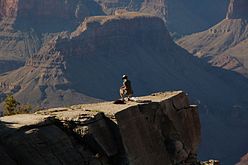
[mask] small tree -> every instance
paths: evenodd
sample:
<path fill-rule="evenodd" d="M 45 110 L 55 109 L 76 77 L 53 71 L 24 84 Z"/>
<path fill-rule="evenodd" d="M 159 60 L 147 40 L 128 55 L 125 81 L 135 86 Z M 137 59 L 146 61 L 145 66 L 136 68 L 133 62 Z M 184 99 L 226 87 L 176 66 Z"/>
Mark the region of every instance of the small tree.
<path fill-rule="evenodd" d="M 11 115 L 16 114 L 17 108 L 20 104 L 13 96 L 14 95 L 8 95 L 4 102 L 4 115 Z"/>
<path fill-rule="evenodd" d="M 21 104 L 12 96 L 14 95 L 8 95 L 4 102 L 4 111 L 3 113 L 5 116 L 19 114 L 24 114 L 31 113 L 32 111 L 32 106 L 29 104 Z"/>

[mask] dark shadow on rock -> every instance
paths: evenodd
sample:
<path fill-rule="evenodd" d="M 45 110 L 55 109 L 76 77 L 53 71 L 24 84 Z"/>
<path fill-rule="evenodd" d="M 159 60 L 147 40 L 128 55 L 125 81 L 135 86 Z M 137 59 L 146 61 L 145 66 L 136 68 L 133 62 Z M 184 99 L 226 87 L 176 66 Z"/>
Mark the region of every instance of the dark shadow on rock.
<path fill-rule="evenodd" d="M 20 119 L 18 116 L 9 117 L 13 120 L 17 120 L 19 122 L 15 123 L 0 121 L 0 151 L 1 165 L 14 165 L 18 164 L 23 165 L 29 164 L 36 165 L 44 165 L 48 163 L 56 165 L 57 164 L 79 164 L 77 165 L 85 164 L 124 165 L 125 160 L 127 162 L 119 131 L 117 124 L 101 113 L 88 120 L 84 124 L 74 121 L 59 121 L 52 117 L 47 118 L 37 123 L 29 125 L 29 124 L 18 127 Z"/>

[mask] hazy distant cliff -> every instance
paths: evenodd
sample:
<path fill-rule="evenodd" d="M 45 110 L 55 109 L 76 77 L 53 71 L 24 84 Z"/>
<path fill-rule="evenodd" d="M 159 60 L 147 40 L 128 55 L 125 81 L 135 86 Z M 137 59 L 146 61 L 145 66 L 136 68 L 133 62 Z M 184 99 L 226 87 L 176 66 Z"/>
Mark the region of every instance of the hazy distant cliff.
<path fill-rule="evenodd" d="M 231 0 L 229 5 L 227 15 L 226 17 L 229 19 L 236 19 L 243 18 L 248 19 L 248 1 L 246 0 Z"/>
<path fill-rule="evenodd" d="M 193 34 L 185 37 L 179 40 L 178 43 L 181 46 L 197 56 L 202 58 L 206 58 L 212 65 L 223 68 L 229 70 L 235 71 L 247 77 L 248 77 L 248 58 L 247 54 L 248 48 L 248 14 L 248 1 L 244 0 L 231 0 L 227 11 L 226 18 L 214 26 L 207 30 L 202 32 Z"/>
<path fill-rule="evenodd" d="M 14 69 L 20 67 L 21 63 L 22 65 L 26 59 L 31 56 L 38 51 L 45 41 L 50 39 L 54 34 L 65 30 L 70 31 L 74 30 L 86 16 L 97 15 L 104 15 L 104 14 L 99 5 L 93 1 L 89 1 L 75 0 L 71 1 L 59 0 L 0 0 L 0 61 L 5 65 L 4 68 L 0 67 L 0 73 Z"/>

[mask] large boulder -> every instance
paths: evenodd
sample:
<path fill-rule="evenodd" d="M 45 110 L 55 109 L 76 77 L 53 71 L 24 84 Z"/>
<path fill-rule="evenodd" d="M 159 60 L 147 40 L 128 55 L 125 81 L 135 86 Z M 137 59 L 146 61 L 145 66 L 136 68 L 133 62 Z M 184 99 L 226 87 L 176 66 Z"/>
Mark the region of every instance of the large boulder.
<path fill-rule="evenodd" d="M 130 164 L 136 165 L 167 164 L 172 164 L 172 162 L 181 163 L 181 162 L 194 163 L 197 162 L 189 162 L 191 158 L 197 155 L 197 150 L 200 143 L 200 124 L 198 112 L 196 106 L 190 106 L 186 96 L 184 93 L 179 93 L 168 99 L 164 99 L 147 104 L 139 105 L 130 107 L 123 111 L 118 112 L 116 116 L 120 131 Z M 159 94 L 153 98 L 163 96 L 163 94 Z"/>

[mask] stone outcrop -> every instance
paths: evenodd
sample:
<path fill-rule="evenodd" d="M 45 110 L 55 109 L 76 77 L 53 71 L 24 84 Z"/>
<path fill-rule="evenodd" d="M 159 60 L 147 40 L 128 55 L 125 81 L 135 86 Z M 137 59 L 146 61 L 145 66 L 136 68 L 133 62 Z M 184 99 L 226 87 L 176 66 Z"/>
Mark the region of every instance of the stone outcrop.
<path fill-rule="evenodd" d="M 190 106 L 187 98 L 183 92 L 173 97 L 172 100 L 165 100 L 159 103 L 155 102 L 149 104 L 139 105 L 135 107 L 130 107 L 123 111 L 121 111 L 116 114 L 116 118 L 119 126 L 123 141 L 130 163 L 136 165 L 169 164 L 184 162 L 188 164 L 197 162 L 190 162 L 189 159 L 196 158 L 197 150 L 200 140 L 200 123 L 196 106 Z M 154 95 L 154 97 L 161 97 L 160 93 L 158 96 Z"/>
<path fill-rule="evenodd" d="M 248 19 L 248 4 L 247 0 L 231 0 L 229 5 L 227 15 L 227 19 L 238 19 L 242 18 L 244 19 Z"/>
<path fill-rule="evenodd" d="M 29 164 L 47 164 L 48 162 L 54 164 L 85 164 L 96 165 L 100 164 L 107 165 L 129 165 L 127 164 L 138 165 L 165 164 L 169 165 L 178 164 L 183 165 L 198 164 L 197 157 L 197 151 L 200 141 L 200 122 L 197 107 L 189 104 L 188 99 L 184 92 L 179 91 L 175 92 L 159 93 L 148 96 L 135 98 L 144 103 L 131 102 L 121 105 L 116 105 L 110 102 L 105 102 L 96 104 L 82 105 L 78 105 L 67 108 L 59 108 L 41 111 L 35 114 L 19 115 L 0 118 L 0 156 L 2 165 Z"/>

